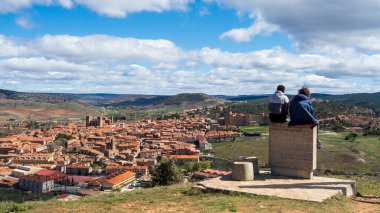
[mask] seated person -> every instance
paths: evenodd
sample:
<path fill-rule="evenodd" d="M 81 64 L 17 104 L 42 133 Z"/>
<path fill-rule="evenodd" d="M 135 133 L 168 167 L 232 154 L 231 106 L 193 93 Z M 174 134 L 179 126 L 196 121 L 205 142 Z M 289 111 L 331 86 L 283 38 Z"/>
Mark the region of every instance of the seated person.
<path fill-rule="evenodd" d="M 285 86 L 281 85 L 278 85 L 277 90 L 274 94 L 270 96 L 268 107 L 269 111 L 269 118 L 271 122 L 276 123 L 282 123 L 286 122 L 287 117 L 289 108 L 289 101 L 288 97 L 284 94 L 285 90 Z"/>
<path fill-rule="evenodd" d="M 310 99 L 311 92 L 310 91 L 307 87 L 303 87 L 298 91 L 298 95 L 297 95 L 291 100 L 290 105 L 290 119 L 289 126 L 302 125 L 310 125 L 311 129 L 317 126 L 318 129 L 318 122 L 313 115 L 313 111 L 312 102 Z M 319 141 L 317 136 L 317 148 L 321 150 L 322 146 Z"/>

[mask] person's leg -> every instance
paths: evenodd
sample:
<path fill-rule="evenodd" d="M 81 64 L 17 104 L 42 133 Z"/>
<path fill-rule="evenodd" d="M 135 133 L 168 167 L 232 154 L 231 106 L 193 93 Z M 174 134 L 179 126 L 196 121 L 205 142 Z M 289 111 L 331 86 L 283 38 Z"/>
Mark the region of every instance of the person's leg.
<path fill-rule="evenodd" d="M 286 115 L 282 114 L 269 114 L 270 121 L 273 123 L 282 123 L 286 122 Z"/>
<path fill-rule="evenodd" d="M 317 142 L 316 146 L 317 144 L 317 149 L 322 149 L 323 146 L 322 145 L 319 140 L 319 132 L 318 134 L 319 130 L 319 125 L 316 126 L 317 130 Z"/>

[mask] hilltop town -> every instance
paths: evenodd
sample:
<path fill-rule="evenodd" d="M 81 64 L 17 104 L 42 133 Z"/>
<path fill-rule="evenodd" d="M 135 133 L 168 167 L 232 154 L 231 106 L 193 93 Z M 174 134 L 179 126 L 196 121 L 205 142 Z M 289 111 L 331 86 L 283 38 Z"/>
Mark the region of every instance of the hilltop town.
<path fill-rule="evenodd" d="M 14 134 L 0 139 L 1 176 L 0 187 L 16 188 L 37 193 L 46 193 L 52 191 L 68 192 L 80 195 L 96 194 L 104 190 L 126 190 L 135 187 L 147 187 L 152 185 L 150 173 L 150 169 L 166 158 L 171 159 L 179 166 L 183 165 L 189 162 L 196 163 L 209 160 L 209 156 L 201 154 L 202 150 L 212 150 L 211 141 L 232 140 L 243 133 L 236 131 L 231 131 L 228 127 L 234 125 L 246 125 L 259 124 L 266 121 L 265 115 L 247 115 L 227 113 L 216 121 L 204 116 L 195 116 L 192 109 L 183 113 L 177 118 L 173 118 L 162 120 L 148 119 L 137 122 L 117 122 L 110 118 L 100 116 L 96 117 L 86 116 L 85 122 L 72 122 L 65 125 L 57 125 L 51 128 L 28 130 L 18 134 Z M 219 171 L 209 169 L 209 173 L 214 173 Z"/>

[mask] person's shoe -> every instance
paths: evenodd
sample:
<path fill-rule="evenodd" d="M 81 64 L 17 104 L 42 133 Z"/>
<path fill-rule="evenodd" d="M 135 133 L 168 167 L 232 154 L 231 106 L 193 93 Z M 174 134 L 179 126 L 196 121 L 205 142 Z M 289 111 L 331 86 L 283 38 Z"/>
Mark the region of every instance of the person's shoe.
<path fill-rule="evenodd" d="M 317 142 L 317 149 L 319 150 L 323 148 L 322 144 L 318 141 Z"/>

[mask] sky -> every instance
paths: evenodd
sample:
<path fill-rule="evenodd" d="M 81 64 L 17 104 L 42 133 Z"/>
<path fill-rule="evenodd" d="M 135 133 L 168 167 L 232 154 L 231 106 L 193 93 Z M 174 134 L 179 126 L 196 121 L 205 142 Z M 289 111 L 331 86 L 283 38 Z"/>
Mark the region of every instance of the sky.
<path fill-rule="evenodd" d="M 193 93 L 198 92 L 216 95 L 268 94 L 273 92 L 279 83 L 285 85 L 287 93 L 295 94 L 300 87 L 307 86 L 315 93 L 339 94 L 380 91 L 380 1 L 375 0 L 234 0 L 40 0 L 0 0 L 0 88 L 5 89 L 30 92 L 101 93 L 172 95 L 180 93 Z"/>

